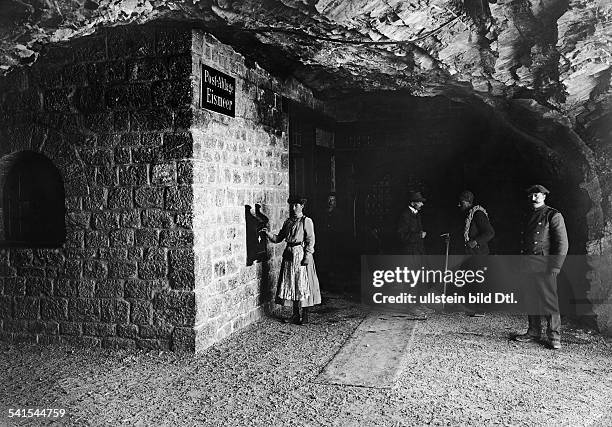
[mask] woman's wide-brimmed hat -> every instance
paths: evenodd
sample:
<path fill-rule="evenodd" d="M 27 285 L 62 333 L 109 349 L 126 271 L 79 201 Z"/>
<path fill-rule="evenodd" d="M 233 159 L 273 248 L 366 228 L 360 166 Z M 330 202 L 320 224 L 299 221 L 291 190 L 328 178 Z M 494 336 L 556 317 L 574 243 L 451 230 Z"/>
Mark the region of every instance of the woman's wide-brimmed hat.
<path fill-rule="evenodd" d="M 307 200 L 307 198 L 299 194 L 294 194 L 296 195 L 290 195 L 287 201 L 289 204 L 298 203 L 304 205 L 306 204 Z"/>

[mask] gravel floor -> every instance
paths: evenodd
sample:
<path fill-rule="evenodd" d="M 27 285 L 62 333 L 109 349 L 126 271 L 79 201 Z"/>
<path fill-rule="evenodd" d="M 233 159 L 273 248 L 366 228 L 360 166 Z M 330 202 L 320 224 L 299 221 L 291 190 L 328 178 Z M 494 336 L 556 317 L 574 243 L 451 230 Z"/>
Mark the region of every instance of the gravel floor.
<path fill-rule="evenodd" d="M 555 352 L 537 344 L 516 344 L 508 338 L 525 327 L 523 317 L 498 314 L 473 319 L 460 313 L 431 315 L 428 321 L 418 322 L 414 338 L 403 360 L 403 366 L 396 387 L 388 389 L 317 384 L 316 377 L 367 314 L 362 307 L 346 299 L 330 297 L 325 305 L 318 307 L 309 326 L 286 325 L 274 319 L 266 319 L 245 329 L 196 356 L 167 353 L 131 353 L 124 351 L 90 350 L 62 347 L 41 347 L 0 343 L 0 423 L 29 425 L 50 424 L 50 420 L 41 418 L 19 419 L 7 417 L 9 408 L 65 408 L 68 415 L 59 421 L 65 425 L 202 425 L 211 426 L 264 425 L 398 426 L 409 425 L 533 425 L 601 426 L 612 425 L 612 340 L 577 330 L 565 332 L 563 349 Z"/>

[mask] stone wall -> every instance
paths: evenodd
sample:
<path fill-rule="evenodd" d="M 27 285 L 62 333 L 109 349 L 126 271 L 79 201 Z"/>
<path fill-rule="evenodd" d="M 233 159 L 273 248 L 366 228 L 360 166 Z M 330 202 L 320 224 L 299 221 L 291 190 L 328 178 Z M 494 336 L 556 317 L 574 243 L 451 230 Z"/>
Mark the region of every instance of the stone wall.
<path fill-rule="evenodd" d="M 245 205 L 261 204 L 274 229 L 278 229 L 287 213 L 288 179 L 288 116 L 283 110 L 285 95 L 312 108 L 323 108 L 309 90 L 293 81 L 280 83 L 256 65 L 246 66 L 243 57 L 202 32 L 178 27 L 132 26 L 101 31 L 64 45 L 55 45 L 29 70 L 17 71 L 0 81 L 0 188 L 17 152 L 37 151 L 52 161 L 62 175 L 66 196 L 66 242 L 57 248 L 3 247 L 0 251 L 0 337 L 7 340 L 46 343 L 67 343 L 91 346 L 184 350 L 202 349 L 260 317 L 270 300 L 278 271 L 280 247 L 270 248 L 270 261 L 246 266 Z M 201 62 L 236 77 L 237 85 L 235 119 L 199 108 L 199 72 Z"/>
<path fill-rule="evenodd" d="M 178 148 L 191 142 L 188 114 L 191 98 L 191 31 L 146 27 L 130 27 L 103 31 L 68 44 L 54 47 L 32 68 L 14 73 L 1 81 L 0 155 L 6 160 L 9 154 L 25 150 L 39 152 L 48 157 L 61 172 L 66 192 L 66 242 L 59 249 L 5 248 L 0 251 L 0 327 L 2 338 L 15 341 L 71 343 L 91 346 L 191 350 L 194 342 L 193 325 L 195 316 L 193 262 L 192 202 L 189 152 Z"/>
<path fill-rule="evenodd" d="M 247 266 L 245 212 L 245 205 L 261 204 L 263 213 L 270 218 L 272 231 L 278 231 L 288 213 L 286 200 L 289 194 L 289 161 L 287 97 L 320 111 L 323 107 L 306 88 L 292 81 L 280 82 L 256 65 L 246 65 L 244 57 L 211 36 L 196 30 L 193 37 L 194 112 L 192 131 L 194 142 L 193 165 L 194 187 L 195 290 L 197 312 L 196 325 L 196 350 L 202 349 L 261 317 L 271 300 L 276 283 L 283 245 L 271 245 L 269 249 L 270 261 Z M 229 117 L 200 108 L 200 63 L 236 78 L 235 117 Z"/>

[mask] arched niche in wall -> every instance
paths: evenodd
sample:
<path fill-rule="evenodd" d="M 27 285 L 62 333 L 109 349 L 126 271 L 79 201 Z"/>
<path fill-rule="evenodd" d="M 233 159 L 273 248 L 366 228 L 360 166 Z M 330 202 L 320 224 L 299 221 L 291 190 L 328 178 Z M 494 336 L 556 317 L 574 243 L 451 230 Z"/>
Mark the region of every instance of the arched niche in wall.
<path fill-rule="evenodd" d="M 66 241 L 65 213 L 65 193 L 63 180 L 59 171 L 52 161 L 44 155 L 33 151 L 20 151 L 6 156 L 0 160 L 0 189 L 2 193 L 1 202 L 2 233 L 0 237 L 0 245 L 12 247 L 59 247 Z"/>

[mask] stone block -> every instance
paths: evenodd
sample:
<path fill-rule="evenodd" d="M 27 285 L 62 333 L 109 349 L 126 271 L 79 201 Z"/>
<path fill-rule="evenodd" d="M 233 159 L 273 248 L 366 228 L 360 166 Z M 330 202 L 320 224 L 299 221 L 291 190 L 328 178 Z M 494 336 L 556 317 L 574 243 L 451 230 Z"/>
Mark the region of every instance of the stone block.
<path fill-rule="evenodd" d="M 73 336 L 81 335 L 82 331 L 81 324 L 79 323 L 64 322 L 60 322 L 59 327 L 60 325 L 60 334 L 65 335 L 75 335 Z"/>
<path fill-rule="evenodd" d="M 6 319 L 13 318 L 13 312 L 12 308 L 13 304 L 13 297 L 9 296 L 2 295 L 1 297 L 0 295 L 0 319 Z"/>
<path fill-rule="evenodd" d="M 186 230 L 178 229 L 176 230 L 162 230 L 160 234 L 160 245 L 166 247 L 173 247 L 177 248 L 186 247 L 191 247 L 193 244 L 193 230 Z"/>
<path fill-rule="evenodd" d="M 125 284 L 125 297 L 128 298 L 147 300 L 152 298 L 156 287 L 156 282 L 140 280 L 128 280 Z"/>
<path fill-rule="evenodd" d="M 195 266 L 193 250 L 189 249 L 184 250 L 173 250 L 169 251 L 169 275 L 170 285 L 173 289 L 182 290 L 193 290 L 195 285 Z"/>
<path fill-rule="evenodd" d="M 10 253 L 10 265 L 17 267 L 29 266 L 33 264 L 34 255 L 32 249 L 12 249 Z"/>
<path fill-rule="evenodd" d="M 113 129 L 113 114 L 105 112 L 103 113 L 86 113 L 82 114 L 82 127 L 87 131 L 94 133 L 102 133 L 107 132 Z"/>
<path fill-rule="evenodd" d="M 27 320 L 17 319 L 19 320 L 4 319 L 3 322 L 3 328 L 5 332 L 22 332 L 26 330 L 27 328 L 28 322 Z"/>
<path fill-rule="evenodd" d="M 123 260 L 130 260 L 130 257 L 128 255 L 128 248 L 124 247 L 115 247 L 111 248 L 102 248 L 98 250 L 98 255 L 99 259 L 108 261 Z"/>
<path fill-rule="evenodd" d="M 153 28 L 149 27 L 138 27 L 131 26 L 127 27 L 116 27 L 109 30 L 107 41 L 109 56 L 114 58 L 135 57 L 141 57 L 154 56 L 155 52 L 155 33 Z"/>
<path fill-rule="evenodd" d="M 73 93 L 73 89 L 69 88 L 60 88 L 58 89 L 51 89 L 43 91 L 43 101 L 45 110 L 51 112 L 66 112 L 70 110 L 71 103 L 70 102 Z"/>
<path fill-rule="evenodd" d="M 131 163 L 131 151 L 130 147 L 118 146 L 114 148 L 114 160 L 116 164 L 127 164 Z"/>
<path fill-rule="evenodd" d="M 134 163 L 155 163 L 160 162 L 164 160 L 164 154 L 161 147 L 157 146 L 142 146 L 138 147 L 133 147 L 131 156 Z"/>
<path fill-rule="evenodd" d="M 34 334 L 59 335 L 59 323 L 52 321 L 29 321 L 28 323 L 27 332 Z"/>
<path fill-rule="evenodd" d="M 166 64 L 157 58 L 144 58 L 133 60 L 128 62 L 128 79 L 132 81 L 136 81 L 165 80 L 167 77 L 167 73 Z"/>
<path fill-rule="evenodd" d="M 192 91 L 191 82 L 188 77 L 183 80 L 177 81 L 163 81 L 152 84 L 151 88 L 153 105 L 161 107 L 168 106 L 174 109 L 189 107 L 192 101 Z M 186 120 L 184 114 L 180 116 L 180 122 L 176 124 L 176 116 L 175 119 L 176 127 L 187 129 L 189 128 L 190 121 Z"/>
<path fill-rule="evenodd" d="M 137 339 L 136 342 L 138 348 L 145 351 L 152 350 L 170 350 L 170 344 L 169 340 L 153 339 Z"/>
<path fill-rule="evenodd" d="M 96 85 L 107 81 L 107 68 L 106 63 L 89 63 L 85 65 L 84 69 L 85 77 L 85 82 L 89 85 Z"/>
<path fill-rule="evenodd" d="M 59 321 L 68 319 L 68 300 L 61 298 L 42 298 L 41 301 L 41 318 L 44 320 L 52 320 Z"/>
<path fill-rule="evenodd" d="M 68 312 L 70 321 L 81 322 L 96 322 L 100 320 L 100 301 L 96 299 L 75 298 L 70 300 L 69 301 Z"/>
<path fill-rule="evenodd" d="M 119 229 L 111 231 L 110 236 L 110 242 L 111 246 L 116 247 L 131 247 L 134 243 L 134 229 Z"/>
<path fill-rule="evenodd" d="M 177 179 L 176 172 L 176 163 L 164 163 L 152 165 L 151 176 L 151 183 L 158 185 L 172 185 L 176 184 Z"/>
<path fill-rule="evenodd" d="M 130 126 L 130 116 L 128 111 L 118 111 L 112 113 L 111 117 L 112 129 L 116 132 L 124 132 L 129 130 Z"/>
<path fill-rule="evenodd" d="M 136 164 L 134 165 L 122 165 L 118 166 L 118 173 L 119 185 L 124 186 L 140 186 L 148 184 L 148 178 L 147 165 L 141 164 Z"/>
<path fill-rule="evenodd" d="M 147 209 L 142 211 L 142 218 L 141 222 L 143 227 L 154 228 L 169 228 L 173 227 L 174 223 L 173 218 L 173 214 L 167 211 L 159 209 Z"/>
<path fill-rule="evenodd" d="M 131 211 L 121 212 L 120 217 L 119 223 L 120 227 L 125 228 L 138 228 L 141 226 L 140 217 L 140 213 L 136 210 L 129 210 Z"/>
<path fill-rule="evenodd" d="M 157 317 L 160 321 L 177 326 L 193 326 L 195 318 L 195 294 L 192 292 L 186 292 L 170 290 L 167 290 L 157 293 L 154 299 L 153 306 Z"/>
<path fill-rule="evenodd" d="M 131 187 L 117 187 L 109 189 L 108 197 L 108 209 L 130 209 L 133 207 L 132 196 L 133 196 Z"/>
<path fill-rule="evenodd" d="M 103 337 L 112 336 L 116 335 L 115 325 L 107 323 L 83 323 L 82 327 L 83 335 Z"/>
<path fill-rule="evenodd" d="M 88 86 L 86 87 L 81 87 L 77 88 L 74 97 L 74 101 L 76 109 L 83 112 L 93 112 L 98 111 L 103 108 L 104 104 L 104 96 L 103 98 L 104 91 L 101 86 Z"/>
<path fill-rule="evenodd" d="M 172 351 L 179 352 L 189 352 L 191 353 L 195 351 L 195 332 L 193 328 L 186 328 L 178 327 L 173 330 L 172 336 Z"/>
<path fill-rule="evenodd" d="M 89 336 L 62 336 L 60 337 L 62 345 L 69 345 L 77 347 L 88 348 L 95 348 L 101 346 L 101 339 Z"/>
<path fill-rule="evenodd" d="M 117 337 L 103 337 L 101 344 L 102 348 L 113 349 L 136 349 L 136 343 L 133 339 Z"/>
<path fill-rule="evenodd" d="M 94 212 L 92 215 L 92 219 L 93 227 L 98 230 L 107 230 L 119 227 L 119 213 L 112 211 L 104 211 L 102 212 Z"/>
<path fill-rule="evenodd" d="M 26 281 L 26 295 L 38 297 L 39 296 L 53 296 L 53 280 L 46 278 L 32 278 Z"/>
<path fill-rule="evenodd" d="M 190 131 L 185 133 L 168 133 L 163 135 L 163 152 L 165 160 L 182 159 L 189 159 L 193 157 L 193 140 Z"/>
<path fill-rule="evenodd" d="M 63 270 L 60 273 L 60 277 L 65 278 L 73 279 L 77 279 L 81 277 L 82 273 L 82 265 L 80 260 L 76 259 L 69 259 L 65 262 Z"/>
<path fill-rule="evenodd" d="M 70 212 L 66 214 L 66 226 L 69 228 L 77 228 L 84 229 L 89 228 L 90 224 L 90 213 L 86 212 Z"/>
<path fill-rule="evenodd" d="M 140 336 L 143 338 L 147 338 L 149 339 L 154 338 L 158 338 L 167 339 L 171 337 L 172 331 L 175 326 L 168 324 L 159 325 L 155 324 L 156 325 L 142 325 L 139 327 L 140 331 Z"/>
<path fill-rule="evenodd" d="M 127 324 L 130 318 L 129 313 L 130 309 L 130 305 L 128 301 L 117 299 L 101 299 L 101 321 L 103 322 L 121 324 Z"/>
<path fill-rule="evenodd" d="M 127 261 L 110 261 L 108 267 L 109 267 L 108 276 L 109 278 L 122 279 L 135 278 L 137 271 L 137 266 L 135 262 Z"/>
<path fill-rule="evenodd" d="M 108 231 L 85 231 L 85 247 L 93 249 L 98 248 L 108 248 Z"/>
<path fill-rule="evenodd" d="M 106 208 L 107 193 L 106 189 L 101 187 L 90 187 L 88 194 L 83 197 L 83 207 L 85 210 L 92 211 L 102 210 Z"/>
<path fill-rule="evenodd" d="M 169 110 L 161 108 L 133 111 L 130 115 L 130 120 L 133 131 L 158 131 L 172 129 L 172 114 Z"/>
<path fill-rule="evenodd" d="M 191 29 L 187 27 L 183 28 L 157 28 L 156 47 L 157 53 L 160 55 L 176 55 L 182 53 L 190 53 L 192 42 Z M 187 56 L 190 60 L 191 56 Z"/>
<path fill-rule="evenodd" d="M 4 294 L 8 296 L 25 296 L 26 290 L 26 283 L 25 278 L 19 277 L 13 277 L 9 278 L 2 279 L 4 280 Z"/>
<path fill-rule="evenodd" d="M 193 227 L 193 220 L 194 216 L 193 212 L 186 212 L 184 213 L 177 213 L 174 221 L 177 227 L 182 228 L 188 229 L 192 229 Z"/>
<path fill-rule="evenodd" d="M 151 101 L 151 92 L 149 84 L 120 84 L 109 87 L 106 91 L 105 103 L 108 108 L 113 110 L 126 109 L 140 109 L 148 107 Z"/>
<path fill-rule="evenodd" d="M 150 301 L 136 300 L 131 300 L 130 305 L 131 319 L 131 323 L 139 325 L 146 325 L 152 323 L 153 309 L 152 303 Z"/>
<path fill-rule="evenodd" d="M 15 319 L 26 319 L 35 320 L 39 318 L 40 308 L 40 299 L 33 297 L 14 297 L 13 311 L 13 315 Z"/>
<path fill-rule="evenodd" d="M 159 242 L 159 231 L 152 229 L 139 229 L 135 231 L 135 243 L 137 246 L 148 247 L 158 246 Z"/>
<path fill-rule="evenodd" d="M 120 324 L 118 325 L 117 326 L 117 334 L 119 337 L 126 338 L 130 338 L 134 339 L 139 337 L 139 330 L 137 325 L 129 324 Z"/>
<path fill-rule="evenodd" d="M 41 278 L 45 276 L 45 271 L 43 268 L 35 267 L 21 267 L 17 268 L 17 275 L 22 277 L 31 278 Z"/>
<path fill-rule="evenodd" d="M 188 81 L 192 73 L 192 61 L 191 56 L 183 55 L 179 56 L 174 56 L 168 59 L 168 70 L 170 79 L 176 81 Z"/>
<path fill-rule="evenodd" d="M 67 279 L 58 279 L 55 284 L 54 291 L 55 296 L 60 297 L 73 297 L 77 296 L 77 282 Z"/>
<path fill-rule="evenodd" d="M 138 263 L 138 276 L 140 279 L 149 280 L 165 278 L 167 276 L 168 272 L 167 264 L 164 262 L 152 262 L 142 261 Z"/>
<path fill-rule="evenodd" d="M 93 298 L 95 295 L 96 285 L 97 281 L 93 280 L 79 280 L 77 283 L 78 296 L 82 298 Z"/>
<path fill-rule="evenodd" d="M 169 210 L 187 211 L 191 211 L 193 207 L 193 190 L 191 186 L 179 186 L 177 187 L 169 187 L 166 189 L 165 200 L 165 208 Z"/>
<path fill-rule="evenodd" d="M 155 187 L 142 187 L 136 189 L 134 193 L 134 199 L 136 207 L 147 208 L 163 208 L 164 190 L 163 188 Z"/>
<path fill-rule="evenodd" d="M 122 298 L 124 295 L 124 282 L 120 280 L 104 280 L 99 282 L 98 282 L 96 287 L 95 296 L 99 298 Z"/>
<path fill-rule="evenodd" d="M 177 162 L 176 166 L 177 174 L 177 183 L 181 185 L 192 185 L 193 183 L 194 175 L 193 166 L 192 162 L 188 161 L 180 161 L 182 162 Z"/>
<path fill-rule="evenodd" d="M 86 279 L 91 279 L 102 280 L 106 278 L 108 274 L 108 269 L 107 265 L 105 261 L 97 260 L 85 260 L 83 264 L 83 277 Z"/>

